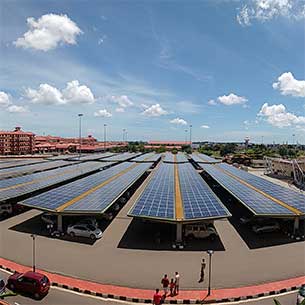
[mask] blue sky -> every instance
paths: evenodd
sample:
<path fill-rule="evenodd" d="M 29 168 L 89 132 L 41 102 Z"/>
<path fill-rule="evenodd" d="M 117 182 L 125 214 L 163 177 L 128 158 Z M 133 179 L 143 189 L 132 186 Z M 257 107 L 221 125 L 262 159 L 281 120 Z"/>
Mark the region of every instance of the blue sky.
<path fill-rule="evenodd" d="M 185 130 L 192 124 L 193 140 L 228 141 L 241 141 L 247 136 L 254 142 L 273 143 L 292 142 L 293 136 L 301 143 L 305 143 L 305 89 L 304 30 L 305 0 L 275 0 L 232 1 L 226 0 L 185 1 L 11 1 L 4 0 L 0 3 L 2 15 L 0 19 L 1 36 L 0 115 L 0 129 L 9 130 L 18 125 L 37 134 L 52 134 L 66 136 L 77 136 L 77 113 L 83 113 L 83 132 L 102 139 L 103 124 L 107 124 L 109 139 L 122 140 L 122 128 L 127 129 L 129 140 L 185 140 Z"/>

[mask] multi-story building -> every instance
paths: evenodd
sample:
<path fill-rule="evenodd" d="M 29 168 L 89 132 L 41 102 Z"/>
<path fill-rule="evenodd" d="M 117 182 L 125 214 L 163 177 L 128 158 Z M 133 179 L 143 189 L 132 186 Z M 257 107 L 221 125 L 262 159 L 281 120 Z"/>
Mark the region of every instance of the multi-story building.
<path fill-rule="evenodd" d="M 35 140 L 34 137 L 34 133 L 30 132 L 25 132 L 21 130 L 21 127 L 16 127 L 15 130 L 11 131 L 0 131 L 0 155 L 13 155 L 32 154 L 34 151 Z"/>

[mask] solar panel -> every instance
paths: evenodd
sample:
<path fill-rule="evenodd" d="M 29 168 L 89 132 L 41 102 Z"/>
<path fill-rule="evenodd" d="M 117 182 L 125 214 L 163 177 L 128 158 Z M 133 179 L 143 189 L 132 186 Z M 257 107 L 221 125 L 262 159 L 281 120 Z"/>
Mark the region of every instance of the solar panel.
<path fill-rule="evenodd" d="M 185 154 L 180 152 L 179 151 L 176 155 L 176 162 L 179 163 L 184 163 L 188 162 L 188 160 Z"/>
<path fill-rule="evenodd" d="M 70 155 L 70 154 L 68 155 L 62 155 L 47 157 L 46 160 L 65 160 L 70 159 L 77 156 L 76 154 Z"/>
<path fill-rule="evenodd" d="M 184 218 L 188 220 L 195 219 L 202 219 L 213 218 L 226 217 L 231 216 L 229 212 L 194 168 L 191 164 L 188 163 L 184 164 L 179 164 L 178 167 L 181 193 L 183 201 L 184 214 Z"/>
<path fill-rule="evenodd" d="M 61 168 L 19 177 L 2 180 L 0 182 L 0 201 L 1 201 L 18 197 L 22 195 L 28 194 L 33 192 L 65 181 L 100 169 L 110 165 L 114 163 L 110 162 L 106 163 L 96 162 L 89 162 L 87 163 L 83 163 L 72 165 L 66 168 Z"/>
<path fill-rule="evenodd" d="M 45 209 L 54 211 L 72 200 L 76 200 L 73 204 L 69 205 L 65 208 L 63 206 L 63 212 L 104 212 L 113 202 L 117 198 L 149 168 L 152 165 L 148 163 L 140 164 L 122 163 L 120 164 L 100 172 L 81 179 L 70 183 L 21 202 L 21 204 L 42 209 Z M 113 179 L 113 180 L 107 183 L 108 179 Z M 114 179 L 115 175 L 120 175 Z"/>
<path fill-rule="evenodd" d="M 102 161 L 125 161 L 132 158 L 139 156 L 142 153 L 132 153 L 126 152 L 122 154 L 119 154 L 102 159 Z"/>
<path fill-rule="evenodd" d="M 286 215 L 291 216 L 295 214 L 288 209 L 280 205 L 251 188 L 243 184 L 237 180 L 220 170 L 217 165 L 207 164 L 201 164 L 201 167 L 214 179 L 235 197 L 255 214 L 258 215 Z"/>
<path fill-rule="evenodd" d="M 298 193 L 297 191 L 283 187 L 272 182 L 262 178 L 254 175 L 243 170 L 238 169 L 225 163 L 218 166 L 222 167 L 221 168 L 242 179 L 256 188 L 273 197 L 289 205 L 290 206 L 295 208 L 305 213 L 305 197 L 302 193 Z"/>
<path fill-rule="evenodd" d="M 130 216 L 148 217 L 161 219 L 168 220 L 174 220 L 175 216 L 174 179 L 174 166 L 171 164 L 161 163 L 157 170 L 153 174 L 150 180 L 134 206 L 129 212 Z"/>
<path fill-rule="evenodd" d="M 173 154 L 170 152 L 166 152 L 164 158 L 163 157 L 163 162 L 170 163 L 174 163 L 174 154 Z"/>
<path fill-rule="evenodd" d="M 74 157 L 69 159 L 69 160 L 76 161 L 80 160 L 82 161 L 99 160 L 104 158 L 109 157 L 114 155 L 114 153 L 111 153 L 108 152 L 104 153 L 95 153 L 88 155 L 82 155 L 81 157 L 77 156 Z"/>
<path fill-rule="evenodd" d="M 194 161 L 198 163 L 220 163 L 221 161 L 222 160 L 217 160 L 207 155 L 199 153 L 195 154 L 192 154 L 191 156 Z"/>
<path fill-rule="evenodd" d="M 36 164 L 44 162 L 46 162 L 46 160 L 42 160 L 34 159 L 32 160 L 17 160 L 6 162 L 0 164 L 0 170 L 7 168 L 11 168 L 14 167 L 27 165 L 32 164 Z"/>
<path fill-rule="evenodd" d="M 4 179 L 6 178 L 18 176 L 46 170 L 61 167 L 67 166 L 76 163 L 69 163 L 68 161 L 58 160 L 59 161 L 54 161 L 44 162 L 36 164 L 27 165 L 13 168 L 9 168 L 3 169 L 0 172 L 0 179 Z"/>
<path fill-rule="evenodd" d="M 163 162 L 168 163 L 183 163 L 188 162 L 188 160 L 185 154 L 180 152 L 179 152 L 176 154 L 174 154 L 170 152 L 166 152 L 164 157 Z"/>
<path fill-rule="evenodd" d="M 155 153 L 148 153 L 144 154 L 133 159 L 130 161 L 140 162 L 144 162 L 142 161 L 149 162 L 156 162 L 161 156 L 161 154 Z"/>

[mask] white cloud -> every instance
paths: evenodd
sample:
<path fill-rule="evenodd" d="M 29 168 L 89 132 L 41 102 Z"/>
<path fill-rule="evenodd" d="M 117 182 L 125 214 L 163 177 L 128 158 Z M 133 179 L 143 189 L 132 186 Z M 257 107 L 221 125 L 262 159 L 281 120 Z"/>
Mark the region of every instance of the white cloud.
<path fill-rule="evenodd" d="M 305 17 L 305 0 L 253 0 L 248 4 L 246 4 L 240 8 L 237 16 L 237 20 L 239 24 L 249 26 L 252 20 L 257 20 L 263 22 L 279 17 L 283 17 L 288 19 L 297 20 Z"/>
<path fill-rule="evenodd" d="M 201 125 L 200 127 L 204 129 L 209 129 L 211 127 L 207 125 Z"/>
<path fill-rule="evenodd" d="M 305 80 L 296 80 L 291 72 L 286 72 L 284 73 L 278 77 L 278 82 L 273 83 L 273 88 L 278 90 L 280 91 L 282 95 L 289 95 L 297 97 L 305 97 Z"/>
<path fill-rule="evenodd" d="M 48 84 L 40 84 L 38 90 L 29 88 L 25 90 L 25 97 L 29 99 L 33 103 L 37 104 L 52 105 L 57 105 L 70 104 L 68 103 L 75 104 L 91 104 L 95 102 L 95 98 L 91 91 L 88 87 L 84 85 L 80 85 L 77 79 L 67 83 L 66 88 L 61 91 L 58 89 Z"/>
<path fill-rule="evenodd" d="M 60 44 L 76 44 L 76 37 L 82 32 L 75 22 L 74 22 L 66 15 L 47 14 L 42 16 L 36 21 L 34 17 L 27 18 L 27 23 L 29 30 L 21 37 L 17 39 L 14 43 L 17 47 L 21 47 L 26 49 L 30 48 L 38 50 L 47 51 L 56 48 Z"/>
<path fill-rule="evenodd" d="M 101 117 L 108 118 L 112 117 L 112 114 L 105 109 L 100 109 L 102 110 L 99 110 L 95 112 L 94 111 L 94 116 L 97 117 Z"/>
<path fill-rule="evenodd" d="M 216 101 L 214 99 L 210 99 L 208 102 L 208 105 L 213 105 L 211 106 L 216 105 L 217 105 Z"/>
<path fill-rule="evenodd" d="M 157 104 L 159 103 L 152 105 L 143 111 L 142 114 L 149 117 L 158 117 L 162 115 L 166 115 L 168 112 L 163 109 L 160 105 L 161 104 Z"/>
<path fill-rule="evenodd" d="M 128 96 L 124 95 L 120 95 L 122 96 L 111 96 L 110 98 L 111 102 L 118 104 L 120 108 L 126 108 L 132 106 L 133 106 L 134 103 L 130 100 Z"/>
<path fill-rule="evenodd" d="M 0 107 L 8 107 L 11 103 L 11 99 L 10 95 L 2 91 L 0 91 Z"/>
<path fill-rule="evenodd" d="M 28 112 L 28 109 L 26 107 L 22 106 L 14 105 L 12 105 L 8 107 L 7 110 L 8 112 L 13 113 L 23 113 Z"/>
<path fill-rule="evenodd" d="M 218 102 L 219 102 L 225 105 L 229 106 L 239 104 L 243 104 L 247 102 L 247 99 L 244 97 L 238 96 L 232 93 L 228 94 L 230 95 L 226 95 L 220 96 L 217 98 Z"/>
<path fill-rule="evenodd" d="M 171 125 L 172 124 L 181 125 L 187 125 L 187 123 L 184 119 L 177 117 L 177 118 L 170 120 Z"/>
<path fill-rule="evenodd" d="M 287 127 L 292 125 L 296 125 L 305 124 L 305 117 L 303 116 L 297 116 L 293 113 L 287 112 L 286 108 L 283 104 L 271 105 L 269 107 L 268 103 L 264 103 L 258 115 L 259 116 L 266 118 L 267 122 L 274 126 L 282 128 L 283 127 Z"/>
<path fill-rule="evenodd" d="M 125 109 L 120 107 L 117 107 L 115 110 L 116 112 L 121 113 L 125 112 Z"/>

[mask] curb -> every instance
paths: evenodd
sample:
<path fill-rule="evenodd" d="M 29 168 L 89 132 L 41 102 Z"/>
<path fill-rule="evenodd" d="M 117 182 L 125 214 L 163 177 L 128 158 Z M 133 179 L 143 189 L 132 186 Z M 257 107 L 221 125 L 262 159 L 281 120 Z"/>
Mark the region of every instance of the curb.
<path fill-rule="evenodd" d="M 295 291 L 305 285 L 305 284 L 279 289 L 281 290 L 274 290 L 258 294 L 252 295 L 248 295 L 237 297 L 232 298 L 212 299 L 206 300 L 191 299 L 175 300 L 171 300 L 165 299 L 164 303 L 167 304 L 212 304 L 228 302 L 235 302 L 252 299 L 256 299 L 267 296 L 274 296 L 278 294 L 284 293 L 286 292 Z M 82 289 L 64 284 L 55 282 L 51 282 L 51 286 L 60 288 L 88 295 L 109 299 L 124 301 L 135 303 L 151 304 L 153 299 L 134 298 L 118 295 L 103 293 L 98 292 L 90 290 Z M 13 273 L 18 272 L 10 268 L 4 266 L 0 264 L 0 269 Z"/>

